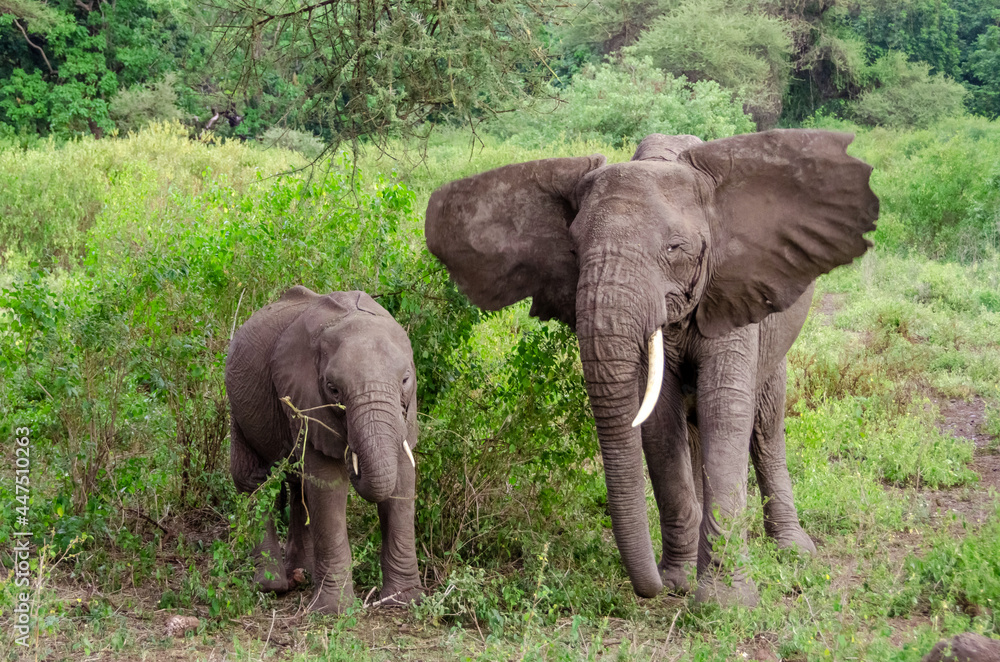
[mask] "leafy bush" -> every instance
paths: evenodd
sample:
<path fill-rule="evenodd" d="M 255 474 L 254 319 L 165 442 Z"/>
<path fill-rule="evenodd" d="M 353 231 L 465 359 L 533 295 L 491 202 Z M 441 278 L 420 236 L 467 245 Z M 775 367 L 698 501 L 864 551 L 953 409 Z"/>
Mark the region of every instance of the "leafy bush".
<path fill-rule="evenodd" d="M 178 98 L 175 88 L 178 79 L 175 74 L 167 74 L 162 81 L 120 90 L 110 101 L 108 113 L 121 135 L 131 132 L 135 132 L 150 123 L 176 121 L 181 119 L 182 114 L 177 105 Z"/>
<path fill-rule="evenodd" d="M 989 3 L 976 8 L 966 5 L 961 1 L 942 2 L 935 0 L 897 0 L 891 3 L 878 0 L 860 0 L 845 13 L 846 24 L 867 43 L 869 51 L 873 56 L 893 52 L 901 53 L 911 60 L 925 62 L 937 72 L 943 73 L 950 77 L 955 77 L 959 74 L 962 57 L 960 31 L 969 27 L 960 24 L 980 12 L 989 13 Z"/>
<path fill-rule="evenodd" d="M 278 147 L 283 149 L 300 153 L 308 159 L 313 160 L 323 152 L 325 145 L 322 140 L 313 134 L 281 127 L 272 127 L 259 136 L 258 141 L 266 147 Z"/>
<path fill-rule="evenodd" d="M 641 34 L 635 44 L 624 49 L 626 54 L 650 57 L 653 63 L 663 71 L 695 81 L 712 80 L 733 93 L 743 101 L 760 128 L 774 127 L 782 107 L 782 96 L 788 81 L 792 43 L 789 24 L 784 20 L 759 11 L 754 3 L 743 0 L 682 0 L 667 12 L 654 19 Z"/>
<path fill-rule="evenodd" d="M 633 44 L 643 29 L 652 21 L 670 8 L 671 0 L 622 0 L 612 3 L 555 4 L 551 9 L 555 18 L 547 27 L 552 32 L 553 50 L 557 53 L 571 54 L 574 59 L 592 63 L 603 56 L 616 53 L 623 47 Z"/>
<path fill-rule="evenodd" d="M 438 374 L 451 344 L 468 332 L 474 312 L 448 292 L 444 275 L 425 254 L 411 252 L 409 236 L 414 195 L 397 183 L 383 178 L 367 184 L 342 160 L 322 176 L 264 179 L 255 172 L 259 152 L 244 147 L 208 146 L 151 131 L 126 141 L 141 147 L 157 141 L 176 161 L 159 176 L 174 175 L 190 189 L 163 191 L 151 167 L 110 167 L 122 155 L 115 148 L 76 152 L 72 146 L 31 155 L 33 165 L 50 166 L 45 156 L 68 151 L 91 177 L 105 168 L 117 174 L 91 192 L 105 201 L 83 232 L 72 208 L 61 208 L 72 241 L 83 245 L 68 265 L 84 268 L 44 270 L 36 265 L 11 275 L 1 294 L 4 381 L 8 397 L 3 419 L 6 424 L 38 410 L 39 403 L 49 403 L 49 422 L 39 431 L 49 442 L 74 513 L 86 512 L 91 503 L 120 495 L 121 473 L 111 468 L 135 452 L 174 479 L 164 486 L 138 482 L 129 500 L 138 512 L 164 507 L 163 498 L 180 508 L 209 498 L 217 503 L 231 498 L 217 474 L 225 469 L 228 415 L 222 380 L 226 349 L 232 327 L 293 284 L 303 283 L 320 291 L 359 288 L 371 292 L 405 324 L 421 353 L 421 399 L 429 404 L 449 374 Z M 228 186 L 226 174 L 213 175 L 206 165 L 228 155 L 235 157 L 229 171 L 242 187 Z M 21 236 L 28 246 L 50 242 L 44 234 Z M 198 160 L 196 176 L 187 170 Z"/>
<path fill-rule="evenodd" d="M 505 121 L 504 129 L 508 135 L 516 134 L 516 140 L 537 144 L 555 141 L 561 136 L 565 139 L 601 141 L 620 147 L 627 143 L 635 144 L 650 133 L 691 134 L 707 140 L 753 131 L 753 123 L 730 93 L 712 81 L 689 82 L 656 69 L 648 58 L 626 58 L 619 63 L 607 62 L 587 67 L 574 77 L 571 84 L 562 94 L 563 98 L 551 111 L 525 117 L 525 113 Z"/>
<path fill-rule="evenodd" d="M 929 64 L 921 62 L 909 62 L 902 53 L 893 51 L 875 61 L 869 69 L 869 76 L 874 86 L 862 93 L 858 100 L 849 105 L 848 114 L 861 124 L 883 126 L 925 128 L 944 118 L 955 117 L 963 114 L 966 91 L 963 86 L 940 73 L 931 76 Z"/>
<path fill-rule="evenodd" d="M 43 266 L 77 264 L 84 254 L 88 230 L 93 226 L 107 201 L 116 201 L 117 206 L 132 205 L 128 212 L 145 224 L 176 198 L 178 190 L 199 189 L 212 177 L 224 177 L 235 190 L 242 191 L 257 179 L 258 173 L 287 170 L 304 163 L 297 155 L 281 150 L 248 150 L 234 142 L 208 148 L 188 139 L 187 129 L 175 122 L 151 125 L 139 133 L 122 140 L 96 140 L 87 138 L 68 143 L 43 142 L 37 148 L 26 151 L 7 149 L 0 151 L 0 259 L 39 260 Z"/>
<path fill-rule="evenodd" d="M 597 454 L 596 438 L 573 334 L 564 325 L 528 323 L 529 329 L 513 347 L 495 352 L 506 359 L 498 364 L 489 362 L 492 352 L 477 351 L 471 344 L 456 353 L 456 379 L 429 412 L 429 421 L 422 432 L 421 451 L 427 459 L 421 464 L 422 488 L 418 496 L 418 529 L 423 540 L 468 560 L 483 555 L 495 560 L 518 558 L 522 543 L 499 533 L 514 526 L 525 517 L 522 504 L 531 503 L 539 515 L 556 517 L 565 505 L 584 502 L 592 505 L 598 496 L 580 486 L 593 483 L 593 467 L 587 462 Z M 463 540 L 470 537 L 478 542 L 472 547 L 465 547 Z M 472 508 L 478 513 L 470 524 Z"/>
<path fill-rule="evenodd" d="M 969 57 L 969 67 L 974 77 L 980 84 L 972 88 L 970 107 L 972 111 L 992 118 L 1000 117 L 1000 25 L 990 25 L 977 39 L 976 48 Z"/>
<path fill-rule="evenodd" d="M 1000 247 L 1000 160 L 994 146 L 1000 138 L 1000 124 L 977 118 L 944 121 L 924 131 L 878 130 L 861 133 L 852 152 L 875 166 L 872 178 L 873 187 L 882 200 L 882 212 L 874 238 L 877 244 L 891 250 L 915 250 L 931 257 L 947 257 L 969 260 L 981 259 L 995 253 Z"/>
<path fill-rule="evenodd" d="M 122 86 L 129 89 L 160 79 L 181 61 L 196 66 L 204 62 L 196 51 L 206 47 L 205 41 L 187 18 L 184 3 L 165 4 L 143 0 L 122 0 L 114 3 L 30 2 L 6 3 L 0 18 L 0 30 L 4 35 L 0 48 L 0 121 L 24 132 L 63 139 L 91 135 L 99 138 L 114 127 L 109 112 L 109 103 Z"/>

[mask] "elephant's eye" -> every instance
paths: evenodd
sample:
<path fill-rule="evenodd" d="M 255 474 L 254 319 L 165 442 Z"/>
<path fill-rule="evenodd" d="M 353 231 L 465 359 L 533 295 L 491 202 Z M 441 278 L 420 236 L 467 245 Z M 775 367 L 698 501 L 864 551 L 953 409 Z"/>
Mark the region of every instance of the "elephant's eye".
<path fill-rule="evenodd" d="M 336 398 L 340 398 L 340 391 L 332 382 L 327 382 L 326 386 L 331 395 Z"/>

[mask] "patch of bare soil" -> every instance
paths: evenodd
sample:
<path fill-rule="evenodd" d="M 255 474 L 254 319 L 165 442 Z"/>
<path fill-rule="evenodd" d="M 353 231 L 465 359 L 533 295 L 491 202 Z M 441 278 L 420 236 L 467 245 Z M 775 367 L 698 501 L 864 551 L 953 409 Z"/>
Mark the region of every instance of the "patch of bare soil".
<path fill-rule="evenodd" d="M 934 398 L 941 415 L 939 426 L 941 430 L 955 437 L 968 439 L 974 442 L 976 447 L 970 468 L 980 476 L 980 482 L 977 486 L 930 491 L 925 494 L 931 507 L 941 516 L 959 515 L 971 523 L 978 523 L 993 515 L 995 502 L 1000 494 L 1000 456 L 989 448 L 993 439 L 985 431 L 985 401 L 977 395 L 970 400 L 938 397 Z"/>
<path fill-rule="evenodd" d="M 778 650 L 777 637 L 769 634 L 758 634 L 748 643 L 745 650 L 736 651 L 742 656 L 745 656 L 745 659 L 760 662 L 777 662 L 781 659 L 776 652 Z"/>
<path fill-rule="evenodd" d="M 921 615 L 912 615 L 905 617 L 894 617 L 888 619 L 888 624 L 892 629 L 892 633 L 889 638 L 890 642 L 896 647 L 901 648 L 907 644 L 912 644 L 917 641 L 919 630 L 923 628 L 932 627 L 934 622 L 930 616 L 919 614 Z"/>
<path fill-rule="evenodd" d="M 985 422 L 985 402 L 980 396 L 975 396 L 969 401 L 954 399 L 937 398 L 937 402 L 943 420 L 940 426 L 943 431 L 951 433 L 953 436 L 966 438 L 975 441 L 978 450 L 987 450 L 992 438 L 984 431 L 983 426 Z"/>
<path fill-rule="evenodd" d="M 162 590 L 153 586 L 129 587 L 108 594 L 83 585 L 61 569 L 52 573 L 49 587 L 66 607 L 65 614 L 80 622 L 95 617 L 108 622 L 108 627 L 127 633 L 124 651 L 94 650 L 87 656 L 82 652 L 77 631 L 71 628 L 41 637 L 38 660 L 86 659 L 91 662 L 131 659 L 153 662 L 194 659 L 220 662 L 233 659 L 233 640 L 237 639 L 248 645 L 262 644 L 261 659 L 286 659 L 315 649 L 308 641 L 328 639 L 330 630 L 341 628 L 349 631 L 362 642 L 368 651 L 422 651 L 422 660 L 435 661 L 449 659 L 439 629 L 413 622 L 408 611 L 391 607 L 368 608 L 356 612 L 349 628 L 337 618 L 320 618 L 304 613 L 313 587 L 306 586 L 270 601 L 270 609 L 258 608 L 251 615 L 222 622 L 210 616 L 206 608 L 182 609 L 162 609 L 158 606 Z M 198 623 L 171 632 L 171 623 L 179 618 L 201 621 L 200 633 Z M 198 567 L 212 562 L 206 553 L 204 560 L 195 560 Z M 112 624 L 107 615 L 109 611 L 117 617 Z"/>
<path fill-rule="evenodd" d="M 847 294 L 841 293 L 828 293 L 823 294 L 813 308 L 814 312 L 821 317 L 822 324 L 830 325 L 833 323 L 833 319 L 836 313 L 842 309 L 847 298 Z"/>

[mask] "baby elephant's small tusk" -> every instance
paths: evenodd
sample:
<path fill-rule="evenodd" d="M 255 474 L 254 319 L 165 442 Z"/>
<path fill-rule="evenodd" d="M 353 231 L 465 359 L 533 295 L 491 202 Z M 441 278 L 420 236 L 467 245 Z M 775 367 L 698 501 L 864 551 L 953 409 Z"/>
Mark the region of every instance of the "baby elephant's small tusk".
<path fill-rule="evenodd" d="M 415 468 L 415 460 L 411 450 L 408 444 L 407 440 L 404 439 L 402 443 L 403 448 L 413 468 Z"/>
<path fill-rule="evenodd" d="M 358 462 L 358 457 L 357 455 L 352 453 L 352 462 L 355 475 L 359 475 Z"/>

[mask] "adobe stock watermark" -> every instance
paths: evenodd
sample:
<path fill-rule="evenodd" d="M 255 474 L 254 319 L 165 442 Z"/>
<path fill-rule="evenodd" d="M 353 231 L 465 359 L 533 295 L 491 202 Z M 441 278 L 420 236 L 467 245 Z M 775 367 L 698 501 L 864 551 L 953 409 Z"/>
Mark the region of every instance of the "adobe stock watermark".
<path fill-rule="evenodd" d="M 17 514 L 16 521 L 16 530 L 13 534 L 14 543 L 12 553 L 15 573 L 14 586 L 21 590 L 16 593 L 13 611 L 13 631 L 15 644 L 27 647 L 28 643 L 31 623 L 31 594 L 28 588 L 31 582 L 30 561 L 30 534 L 28 514 L 30 495 L 30 444 L 30 428 L 20 427 L 14 429 L 15 463 L 15 483 L 14 498 L 17 503 L 14 510 Z"/>

